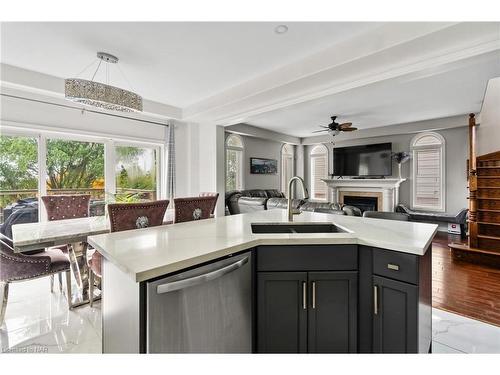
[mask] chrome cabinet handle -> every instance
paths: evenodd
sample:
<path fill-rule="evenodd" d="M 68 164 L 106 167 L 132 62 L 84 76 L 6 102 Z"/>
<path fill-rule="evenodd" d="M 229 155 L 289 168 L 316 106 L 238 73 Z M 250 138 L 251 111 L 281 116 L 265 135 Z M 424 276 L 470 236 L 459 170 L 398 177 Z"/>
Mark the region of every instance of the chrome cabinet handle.
<path fill-rule="evenodd" d="M 392 270 L 399 271 L 399 265 L 395 264 L 388 263 L 387 266 L 388 269 Z"/>
<path fill-rule="evenodd" d="M 220 277 L 236 270 L 240 268 L 248 262 L 249 256 L 231 264 L 210 272 L 197 276 L 177 281 L 170 282 L 163 284 L 157 286 L 157 294 L 161 294 L 178 290 L 197 285 L 216 279 Z"/>
<path fill-rule="evenodd" d="M 374 314 L 377 315 L 378 315 L 378 286 L 374 285 L 373 289 L 374 297 Z"/>
<path fill-rule="evenodd" d="M 302 283 L 303 301 L 303 309 L 306 310 L 307 308 L 307 283 L 305 281 L 303 282 Z"/>
<path fill-rule="evenodd" d="M 316 284 L 313 280 L 312 285 L 312 308 L 315 309 L 316 307 Z"/>

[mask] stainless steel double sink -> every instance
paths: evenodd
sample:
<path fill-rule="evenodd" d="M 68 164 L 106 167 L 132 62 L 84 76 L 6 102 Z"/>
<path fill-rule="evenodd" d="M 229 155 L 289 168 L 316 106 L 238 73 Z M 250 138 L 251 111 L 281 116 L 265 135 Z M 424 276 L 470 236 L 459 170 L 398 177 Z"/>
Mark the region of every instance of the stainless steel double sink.
<path fill-rule="evenodd" d="M 251 225 L 252 233 L 257 234 L 282 234 L 305 233 L 345 233 L 345 230 L 332 223 L 316 222 L 299 223 L 287 222 L 274 222 L 272 223 L 252 223 Z"/>

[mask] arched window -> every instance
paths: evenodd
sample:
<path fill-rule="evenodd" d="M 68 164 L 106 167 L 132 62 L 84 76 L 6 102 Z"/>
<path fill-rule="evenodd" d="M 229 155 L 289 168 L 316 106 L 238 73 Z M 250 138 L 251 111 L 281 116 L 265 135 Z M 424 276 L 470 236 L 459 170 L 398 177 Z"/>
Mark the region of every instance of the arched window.
<path fill-rule="evenodd" d="M 418 209 L 438 211 L 445 211 L 445 140 L 440 134 L 433 132 L 427 132 L 416 135 L 412 140 L 411 147 L 413 159 L 412 166 L 413 185 L 412 188 L 412 204 L 413 208 Z"/>
<path fill-rule="evenodd" d="M 328 176 L 328 151 L 325 145 L 317 145 L 313 147 L 310 153 L 310 182 L 311 198 L 317 200 L 327 200 L 328 195 L 327 192 L 327 184 L 321 179 L 326 179 Z"/>
<path fill-rule="evenodd" d="M 237 190 L 241 190 L 243 186 L 243 154 L 244 146 L 241 137 L 235 134 L 230 134 L 226 139 L 226 191 Z"/>
<path fill-rule="evenodd" d="M 285 193 L 286 197 L 288 193 L 287 190 L 289 180 L 294 176 L 294 147 L 289 144 L 283 144 L 281 151 L 281 190 Z"/>

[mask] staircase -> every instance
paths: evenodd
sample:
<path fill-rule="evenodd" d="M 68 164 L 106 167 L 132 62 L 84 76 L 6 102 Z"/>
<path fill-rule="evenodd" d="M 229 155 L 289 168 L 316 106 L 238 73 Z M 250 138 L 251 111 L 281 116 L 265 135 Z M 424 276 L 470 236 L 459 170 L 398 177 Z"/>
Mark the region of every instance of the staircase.
<path fill-rule="evenodd" d="M 477 238 L 472 240 L 471 246 L 475 245 L 480 249 L 487 249 L 491 251 L 500 253 L 500 151 L 477 157 L 477 194 L 476 198 L 477 204 Z"/>
<path fill-rule="evenodd" d="M 469 161 L 468 165 L 469 213 L 469 236 L 467 245 L 451 243 L 449 247 L 453 252 L 453 256 L 458 259 L 500 267 L 500 151 L 476 157 L 475 152 L 475 138 L 476 127 L 474 114 L 471 114 L 469 120 Z"/>

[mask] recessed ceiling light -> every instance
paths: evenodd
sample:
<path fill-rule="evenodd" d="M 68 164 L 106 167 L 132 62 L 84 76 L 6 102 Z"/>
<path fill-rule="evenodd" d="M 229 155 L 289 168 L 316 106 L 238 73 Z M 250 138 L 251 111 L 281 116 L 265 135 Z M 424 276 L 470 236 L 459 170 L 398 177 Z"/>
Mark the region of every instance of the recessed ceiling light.
<path fill-rule="evenodd" d="M 283 24 L 281 25 L 276 26 L 274 30 L 276 34 L 283 34 L 287 32 L 288 30 L 288 26 Z"/>

